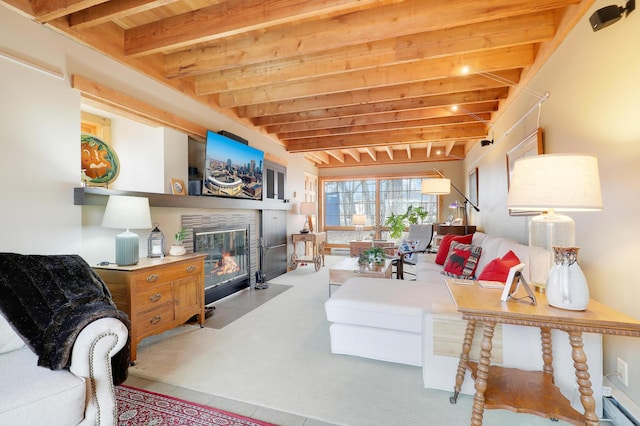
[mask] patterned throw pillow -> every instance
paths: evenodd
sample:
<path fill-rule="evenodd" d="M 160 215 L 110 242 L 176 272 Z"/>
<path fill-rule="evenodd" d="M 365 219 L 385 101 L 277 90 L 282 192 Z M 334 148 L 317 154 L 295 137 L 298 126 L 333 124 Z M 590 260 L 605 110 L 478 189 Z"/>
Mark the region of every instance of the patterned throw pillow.
<path fill-rule="evenodd" d="M 444 266 L 443 274 L 450 277 L 466 279 L 473 279 L 478 260 L 480 257 L 482 249 L 481 247 L 468 244 L 464 244 L 456 242 L 452 242 Z"/>
<path fill-rule="evenodd" d="M 436 256 L 435 263 L 440 265 L 444 265 L 447 256 L 449 252 L 451 243 L 455 241 L 466 244 L 471 244 L 473 236 L 473 234 L 463 235 L 445 234 L 441 242 Z"/>
<path fill-rule="evenodd" d="M 403 253 L 408 253 L 416 250 L 419 244 L 419 240 L 403 240 L 398 247 L 398 257 Z M 417 258 L 417 253 L 413 253 L 404 256 L 405 262 L 414 263 Z"/>

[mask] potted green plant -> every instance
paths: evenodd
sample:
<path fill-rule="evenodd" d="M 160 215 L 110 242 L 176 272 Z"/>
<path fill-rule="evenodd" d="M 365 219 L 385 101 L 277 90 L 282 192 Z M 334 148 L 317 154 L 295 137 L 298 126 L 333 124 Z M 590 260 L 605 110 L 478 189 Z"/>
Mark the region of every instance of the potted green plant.
<path fill-rule="evenodd" d="M 377 266 L 384 265 L 385 261 L 385 255 L 381 247 L 372 247 L 363 251 L 362 251 L 357 262 L 361 265 L 368 265 L 372 264 Z"/>
<path fill-rule="evenodd" d="M 428 216 L 429 212 L 422 207 L 414 207 L 410 205 L 404 214 L 392 214 L 385 219 L 385 225 L 389 227 L 389 235 L 391 238 L 398 239 L 402 237 L 402 234 L 407 226 L 411 224 L 423 223 Z"/>
<path fill-rule="evenodd" d="M 188 234 L 187 228 L 182 227 L 178 232 L 174 234 L 175 243 L 171 245 L 169 254 L 173 256 L 178 256 L 186 254 L 186 249 L 183 245 L 184 240 Z"/>

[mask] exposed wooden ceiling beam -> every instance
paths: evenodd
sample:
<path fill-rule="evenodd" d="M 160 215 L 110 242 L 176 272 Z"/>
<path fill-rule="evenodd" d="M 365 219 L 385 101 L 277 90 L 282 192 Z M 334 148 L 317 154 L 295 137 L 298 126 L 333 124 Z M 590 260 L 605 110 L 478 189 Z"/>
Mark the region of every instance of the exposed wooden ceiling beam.
<path fill-rule="evenodd" d="M 250 31 L 261 30 L 272 26 L 303 22 L 309 17 L 360 9 L 364 4 L 378 0 L 315 0 L 311 1 L 289 0 L 228 0 L 207 7 L 136 27 L 126 31 L 124 43 L 126 54 L 132 56 L 146 55 L 185 47 L 197 43 L 209 42 L 218 39 L 235 36 Z"/>

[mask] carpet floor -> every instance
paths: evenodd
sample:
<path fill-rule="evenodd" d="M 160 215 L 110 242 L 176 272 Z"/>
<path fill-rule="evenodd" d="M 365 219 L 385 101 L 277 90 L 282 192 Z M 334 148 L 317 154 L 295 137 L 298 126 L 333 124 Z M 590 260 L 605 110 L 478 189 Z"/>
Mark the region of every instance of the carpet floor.
<path fill-rule="evenodd" d="M 115 388 L 118 411 L 118 426 L 176 426 L 180 425 L 191 426 L 275 426 L 271 424 L 207 406 L 193 403 L 180 399 L 123 385 Z"/>
<path fill-rule="evenodd" d="M 336 256 L 327 256 L 326 265 L 317 272 L 310 266 L 302 267 L 273 279 L 270 283 L 293 286 L 288 290 L 220 329 L 187 325 L 144 340 L 139 344 L 136 365 L 130 368 L 130 374 L 160 382 L 195 390 L 338 425 L 360 426 L 393 425 L 413 426 L 436 425 L 469 425 L 473 397 L 461 394 L 455 406 L 447 402 L 451 393 L 423 388 L 421 368 L 343 355 L 335 355 L 330 352 L 329 324 L 324 313 L 324 303 L 329 296 L 328 279 L 330 266 L 343 258 Z M 504 410 L 486 410 L 483 423 L 493 426 L 530 425 L 548 425 L 549 420 L 526 414 L 517 414 Z"/>

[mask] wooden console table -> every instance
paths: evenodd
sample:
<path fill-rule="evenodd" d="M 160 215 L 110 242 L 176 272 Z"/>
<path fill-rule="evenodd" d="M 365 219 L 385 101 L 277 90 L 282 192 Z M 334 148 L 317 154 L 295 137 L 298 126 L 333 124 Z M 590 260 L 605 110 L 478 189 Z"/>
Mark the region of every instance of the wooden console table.
<path fill-rule="evenodd" d="M 310 263 L 315 265 L 316 272 L 320 269 L 321 265 L 324 266 L 324 252 L 326 241 L 326 232 L 314 233 L 310 232 L 308 233 L 304 233 L 292 234 L 293 253 L 291 257 L 291 269 L 295 270 L 299 263 Z M 301 242 L 305 244 L 305 257 L 307 253 L 307 243 L 310 243 L 313 247 L 312 251 L 313 251 L 311 258 L 299 258 L 296 253 L 296 245 Z"/>
<path fill-rule="evenodd" d="M 455 403 L 463 382 L 465 372 L 468 368 L 475 379 L 475 392 L 471 421 L 472 426 L 482 426 L 484 408 L 500 408 L 533 414 L 548 418 L 559 419 L 574 424 L 598 425 L 587 360 L 583 347 L 582 332 L 640 337 L 640 321 L 616 311 L 592 299 L 585 311 L 573 311 L 560 309 L 549 306 L 544 294 L 536 293 L 537 305 L 517 301 L 500 302 L 501 290 L 484 289 L 476 284 L 472 286 L 455 284 L 450 280 L 445 281 L 459 312 L 468 321 L 454 387 L 454 394 L 449 401 Z M 544 366 L 542 371 L 530 371 L 490 366 L 493 333 L 497 323 L 539 327 L 541 331 L 541 349 Z M 552 350 L 551 329 L 565 330 L 569 336 L 577 381 L 585 413 L 582 415 L 571 407 L 570 403 L 553 383 Z M 469 352 L 477 321 L 484 322 L 480 358 L 477 363 L 469 361 Z"/>

